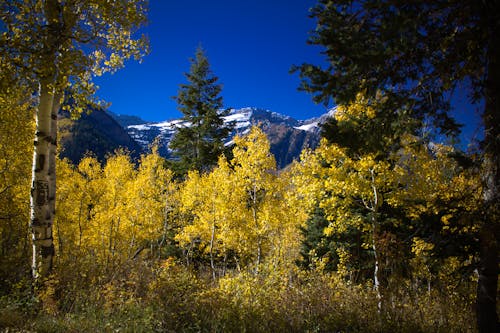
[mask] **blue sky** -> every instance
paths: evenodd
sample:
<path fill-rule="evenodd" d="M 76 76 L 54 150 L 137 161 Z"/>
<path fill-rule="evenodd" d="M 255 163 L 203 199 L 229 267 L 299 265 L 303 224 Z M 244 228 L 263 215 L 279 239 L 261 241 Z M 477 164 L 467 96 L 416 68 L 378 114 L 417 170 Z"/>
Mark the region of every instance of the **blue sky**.
<path fill-rule="evenodd" d="M 308 34 L 315 26 L 315 21 L 309 17 L 309 9 L 316 4 L 316 0 L 255 0 L 251 1 L 221 0 L 150 0 L 149 25 L 143 30 L 150 38 L 151 53 L 143 59 L 141 64 L 133 61 L 127 62 L 125 67 L 112 75 L 106 75 L 96 80 L 100 88 L 98 96 L 111 103 L 110 111 L 121 114 L 136 115 L 148 121 L 161 121 L 181 117 L 173 97 L 177 95 L 179 84 L 186 82 L 184 73 L 189 71 L 189 58 L 194 56 L 196 48 L 201 44 L 206 52 L 213 71 L 223 86 L 222 94 L 225 107 L 241 108 L 251 106 L 267 109 L 300 119 L 306 119 L 318 116 L 328 111 L 325 106 L 313 104 L 310 94 L 296 90 L 300 82 L 297 74 L 289 74 L 290 67 L 305 62 L 320 64 L 324 61 L 320 47 L 307 44 Z M 466 142 L 479 133 L 478 127 L 480 123 L 476 108 L 469 105 L 461 92 L 453 103 L 456 108 L 455 115 L 459 122 L 465 123 L 462 139 Z"/>
<path fill-rule="evenodd" d="M 309 31 L 314 29 L 315 21 L 308 17 L 309 9 L 317 2 L 313 0 L 261 0 L 245 1 L 223 0 L 150 0 L 149 23 L 144 31 L 150 37 L 151 53 L 143 59 L 142 64 L 127 62 L 125 68 L 112 75 L 107 75 L 96 80 L 100 88 L 98 96 L 111 103 L 110 110 L 116 113 L 135 115 L 149 121 L 159 121 L 181 116 L 172 97 L 177 95 L 179 84 L 187 82 L 183 74 L 189 71 L 189 58 L 194 56 L 197 46 L 201 44 L 206 52 L 213 71 L 223 85 L 222 94 L 225 106 L 239 108 L 249 106 L 264 108 L 300 119 L 307 119 L 326 113 L 326 106 L 313 104 L 310 94 L 297 91 L 300 81 L 297 74 L 289 74 L 291 65 L 306 62 L 321 63 L 320 48 L 305 44 Z"/>

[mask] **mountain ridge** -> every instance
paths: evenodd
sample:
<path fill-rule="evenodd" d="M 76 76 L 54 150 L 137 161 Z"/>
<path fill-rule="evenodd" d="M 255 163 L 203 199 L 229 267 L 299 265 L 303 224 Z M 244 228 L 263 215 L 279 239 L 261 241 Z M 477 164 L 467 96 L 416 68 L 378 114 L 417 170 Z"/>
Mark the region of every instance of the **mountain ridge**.
<path fill-rule="evenodd" d="M 315 148 L 319 142 L 319 128 L 324 116 L 313 118 L 306 120 L 297 120 L 292 117 L 268 110 L 254 107 L 246 107 L 238 109 L 230 109 L 229 115 L 223 118 L 226 123 L 233 122 L 235 126 L 233 132 L 229 135 L 226 145 L 231 145 L 234 135 L 243 135 L 247 133 L 253 125 L 259 125 L 269 138 L 271 145 L 271 151 L 275 157 L 278 168 L 284 168 L 294 160 L 298 159 L 303 149 L 308 148 Z M 154 140 L 158 141 L 160 155 L 167 158 L 172 157 L 172 152 L 167 145 L 175 134 L 177 127 L 191 125 L 180 119 L 173 119 L 173 120 L 157 122 L 145 122 L 141 124 L 126 125 L 124 121 L 125 128 L 129 135 L 146 151 Z M 119 123 L 122 121 L 120 115 L 115 115 Z"/>
<path fill-rule="evenodd" d="M 148 152 L 153 142 L 157 142 L 160 155 L 165 158 L 172 158 L 172 152 L 169 148 L 169 143 L 179 126 L 190 126 L 181 119 L 172 119 L 167 121 L 153 122 L 146 121 L 137 116 L 117 114 L 109 111 L 95 110 L 87 114 L 85 113 L 77 120 L 70 120 L 68 115 L 60 114 L 62 130 L 61 147 L 60 156 L 69 158 L 75 164 L 89 152 L 102 160 L 119 148 L 124 148 L 130 152 L 132 157 L 136 159 L 143 153 Z M 238 109 L 230 109 L 229 115 L 224 118 L 226 122 L 234 122 L 234 129 L 226 141 L 226 145 L 231 145 L 234 135 L 245 135 L 253 125 L 259 125 L 267 136 L 271 145 L 271 152 L 275 157 L 278 169 L 284 168 L 295 160 L 299 159 L 301 152 L 306 148 L 315 148 L 320 140 L 320 127 L 332 111 L 319 117 L 306 120 L 297 120 L 292 117 L 268 110 L 254 107 L 245 107 Z"/>
<path fill-rule="evenodd" d="M 130 136 L 127 132 L 107 111 L 97 109 L 90 112 L 83 112 L 77 120 L 72 119 L 67 111 L 60 111 L 58 117 L 59 119 L 58 124 L 60 136 L 59 144 L 60 148 L 59 155 L 62 158 L 67 158 L 76 165 L 85 156 L 89 154 L 95 156 L 98 160 L 103 161 L 116 150 L 121 148 L 129 151 L 132 158 L 137 159 L 143 151 L 142 147 Z"/>

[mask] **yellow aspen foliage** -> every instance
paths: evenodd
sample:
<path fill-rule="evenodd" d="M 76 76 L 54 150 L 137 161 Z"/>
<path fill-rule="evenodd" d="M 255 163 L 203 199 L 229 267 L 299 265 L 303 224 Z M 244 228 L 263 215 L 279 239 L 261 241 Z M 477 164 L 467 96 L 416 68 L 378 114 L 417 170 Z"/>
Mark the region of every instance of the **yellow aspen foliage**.
<path fill-rule="evenodd" d="M 297 252 L 298 241 L 297 220 L 297 211 L 287 193 L 287 178 L 278 176 L 274 159 L 270 152 L 270 145 L 264 133 L 258 127 L 254 127 L 246 136 L 235 138 L 234 158 L 229 162 L 223 156 L 211 173 L 201 174 L 197 172 L 190 172 L 180 191 L 181 210 L 185 217 L 186 223 L 176 237 L 180 244 L 185 247 L 197 245 L 202 251 L 210 257 L 213 270 L 217 256 L 227 259 L 226 254 L 235 253 L 235 257 L 230 259 L 235 260 L 240 267 L 248 267 L 257 271 L 260 264 L 267 258 L 275 265 L 284 261 L 287 256 Z"/>
<path fill-rule="evenodd" d="M 372 103 L 359 96 L 351 105 L 338 107 L 330 128 L 342 138 L 331 137 L 333 144 L 323 139 L 316 151 L 303 151 L 301 163 L 293 167 L 293 182 L 297 190 L 297 200 L 312 217 L 319 208 L 328 224 L 323 230 L 323 238 L 331 243 L 327 258 L 335 258 L 337 271 L 344 276 L 352 276 L 352 269 L 357 274 L 369 264 L 373 266 L 373 278 L 374 288 L 377 292 L 379 311 L 382 305 L 382 295 L 378 286 L 391 279 L 387 273 L 409 262 L 416 276 L 425 277 L 430 284 L 431 277 L 436 278 L 437 262 L 443 263 L 454 256 L 441 248 L 445 245 L 462 256 L 462 265 L 447 265 L 456 268 L 471 264 L 472 260 L 467 253 L 471 253 L 477 228 L 472 221 L 480 202 L 480 181 L 473 172 L 463 169 L 452 156 L 458 153 L 451 147 L 434 143 L 425 144 L 414 136 L 395 133 L 385 134 L 386 123 L 377 116 L 376 101 Z M 351 146 L 345 141 L 355 134 L 359 135 L 359 126 L 367 137 L 359 139 Z M 307 250 L 319 267 L 323 259 L 316 256 L 313 248 L 308 244 Z M 413 258 L 397 258 L 403 249 Z M 393 151 L 380 150 L 392 146 L 401 148 Z M 372 127 L 381 133 L 368 133 Z M 377 137 L 384 142 L 380 146 L 376 141 Z M 352 245 L 358 241 L 360 249 Z"/>
<path fill-rule="evenodd" d="M 30 260 L 25 260 L 30 249 L 27 226 L 29 218 L 29 199 L 31 166 L 33 152 L 32 135 L 35 126 L 33 114 L 32 97 L 29 90 L 17 87 L 13 81 L 14 77 L 9 77 L 10 69 L 2 62 L 0 70 L 0 280 L 9 281 L 6 277 L 25 274 L 20 271 L 28 266 Z"/>
<path fill-rule="evenodd" d="M 227 240 L 231 238 L 228 235 L 231 229 L 229 223 L 235 218 L 233 214 L 232 199 L 236 192 L 232 185 L 228 163 L 225 158 L 221 156 L 217 165 L 211 173 L 200 174 L 196 171 L 190 171 L 179 193 L 181 209 L 180 207 L 181 214 L 191 223 L 185 224 L 179 233 L 175 238 L 181 246 L 188 247 L 196 243 L 201 250 L 209 256 L 212 272 L 215 279 L 217 257 L 225 257 L 228 250 L 232 248 L 232 244 Z"/>
<path fill-rule="evenodd" d="M 347 233 L 353 228 L 359 230 L 365 237 L 362 247 L 366 249 L 371 248 L 374 258 L 374 266 L 373 275 L 374 287 L 377 293 L 379 311 L 381 307 L 381 295 L 379 291 L 380 279 L 379 275 L 380 265 L 380 251 L 377 246 L 380 227 L 384 221 L 380 220 L 379 211 L 383 204 L 384 196 L 390 195 L 395 181 L 388 162 L 376 160 L 372 154 L 368 154 L 351 158 L 343 148 L 323 140 L 313 156 L 304 161 L 303 171 L 312 184 L 312 189 L 317 191 L 316 195 L 311 197 L 307 184 L 304 184 L 304 190 L 298 190 L 304 197 L 308 196 L 315 201 L 309 204 L 312 208 L 316 205 L 323 209 L 330 224 L 324 230 L 325 235 L 329 236 Z M 348 255 L 343 247 L 337 247 L 336 251 L 339 258 L 338 271 L 347 276 Z"/>
<path fill-rule="evenodd" d="M 280 195 L 277 179 L 276 163 L 270 151 L 270 143 L 266 136 L 260 128 L 254 126 L 246 136 L 234 138 L 235 146 L 233 153 L 234 157 L 231 162 L 234 169 L 235 182 L 243 191 L 243 196 L 235 203 L 239 213 L 239 220 L 235 226 L 239 232 L 239 252 L 255 263 L 255 271 L 259 270 L 259 266 L 270 249 L 273 234 L 280 226 Z"/>
<path fill-rule="evenodd" d="M 109 158 L 103 168 L 103 174 L 102 185 L 104 192 L 101 198 L 102 200 L 95 210 L 95 224 L 94 228 L 95 236 L 90 240 L 94 247 L 102 249 L 104 258 L 107 264 L 113 261 L 119 256 L 128 256 L 133 250 L 131 247 L 135 246 L 134 235 L 134 229 L 129 221 L 129 217 L 133 209 L 130 204 L 132 192 L 127 191 L 131 186 L 136 173 L 128 155 L 122 152 L 117 152 L 117 154 Z"/>
<path fill-rule="evenodd" d="M 377 110 L 374 105 L 369 105 L 369 100 L 362 94 L 358 94 L 355 101 L 348 105 L 339 105 L 335 114 L 336 121 L 343 122 L 352 121 L 357 122 L 355 121 L 361 118 L 374 119 L 377 115 Z"/>
<path fill-rule="evenodd" d="M 271 200 L 272 207 L 268 211 L 274 215 L 273 220 L 273 228 L 270 234 L 270 248 L 268 256 L 268 261 L 273 270 L 287 270 L 296 268 L 296 262 L 300 256 L 300 248 L 302 237 L 300 227 L 304 225 L 308 215 L 307 213 L 297 201 L 296 188 L 292 180 L 293 175 L 291 171 L 281 171 L 274 180 L 276 188 L 275 200 Z"/>
<path fill-rule="evenodd" d="M 371 230 L 371 222 L 364 219 L 365 213 L 370 212 L 376 213 L 380 207 L 387 198 L 389 190 L 394 186 L 396 180 L 388 162 L 378 161 L 370 154 L 356 158 L 352 158 L 347 155 L 346 150 L 336 145 L 328 144 L 326 140 L 322 140 L 321 144 L 314 153 L 307 152 L 302 155 L 302 163 L 297 166 L 299 172 L 294 180 L 297 184 L 298 195 L 304 199 L 306 208 L 311 209 L 317 205 L 325 210 L 328 220 L 332 222 L 325 232 L 344 232 L 351 225 L 364 230 Z M 352 209 L 353 206 L 361 209 L 364 213 L 360 214 Z"/>
<path fill-rule="evenodd" d="M 60 181 L 58 185 L 58 200 L 57 205 L 59 212 L 55 225 L 56 239 L 59 249 L 60 257 L 71 258 L 73 254 L 89 255 L 93 257 L 95 262 L 108 268 L 135 257 L 145 249 L 160 247 L 165 233 L 166 210 L 175 190 L 171 172 L 163 167 L 163 160 L 158 154 L 157 149 L 153 148 L 151 153 L 142 157 L 137 168 L 126 152 L 118 151 L 115 156 L 110 156 L 103 167 L 95 158 L 85 157 L 76 168 L 65 161 L 59 161 L 58 170 Z"/>
<path fill-rule="evenodd" d="M 452 147 L 439 144 L 434 144 L 427 146 L 417 145 L 414 138 L 406 138 L 407 143 L 395 157 L 398 161 L 395 170 L 399 175 L 398 182 L 401 186 L 398 195 L 391 198 L 391 205 L 404 208 L 411 218 L 417 218 L 423 214 L 438 214 L 442 208 L 442 204 L 446 202 L 456 202 L 456 207 L 440 218 L 444 228 L 448 228 L 458 209 L 470 212 L 476 210 L 480 202 L 481 188 L 481 182 L 477 174 L 462 169 L 454 159 L 450 157 L 454 151 Z"/>
<path fill-rule="evenodd" d="M 323 231 L 326 236 L 344 235 L 354 229 L 360 231 L 364 237 L 363 247 L 373 253 L 377 265 L 377 252 L 381 250 L 384 241 L 381 237 L 384 230 L 399 230 L 410 233 L 409 240 L 413 242 L 410 251 L 414 255 L 413 266 L 428 271 L 429 253 L 439 249 L 422 237 L 453 240 L 457 235 L 464 236 L 471 235 L 478 230 L 471 218 L 478 209 L 481 197 L 480 182 L 477 175 L 460 167 L 455 159 L 451 157 L 454 150 L 450 147 L 438 144 L 424 145 L 415 138 L 409 136 L 404 138 L 402 148 L 390 156 L 388 160 L 381 160 L 370 154 L 350 156 L 344 148 L 323 140 L 315 151 L 307 151 L 302 154 L 302 161 L 294 167 L 293 180 L 303 207 L 311 213 L 316 206 L 322 208 L 330 224 Z M 341 264 L 347 257 L 342 245 L 338 245 L 339 270 L 345 271 L 347 263 Z M 434 230 L 438 235 L 422 234 L 423 230 Z M 463 244 L 464 251 L 468 251 L 470 244 Z M 391 211 L 404 212 L 391 216 Z"/>
<path fill-rule="evenodd" d="M 61 180 L 57 185 L 57 192 L 59 196 L 56 206 L 58 213 L 54 223 L 54 232 L 55 244 L 59 254 L 60 259 L 63 253 L 65 256 L 78 254 L 72 252 L 82 248 L 80 247 L 85 244 L 84 237 L 87 233 L 89 226 L 89 209 L 91 202 L 89 185 L 90 181 L 82 174 L 67 160 L 57 160 L 57 172 L 58 176 Z M 84 162 L 89 162 L 90 157 L 86 157 Z M 100 168 L 99 162 L 95 161 Z M 83 166 L 83 159 L 81 164 Z"/>
<path fill-rule="evenodd" d="M 84 157 L 77 167 L 73 166 L 68 160 L 58 160 L 57 170 L 59 179 L 57 190 L 58 196 L 56 204 L 56 208 L 58 212 L 54 225 L 55 239 L 56 246 L 58 247 L 59 259 L 73 260 L 70 258 L 79 258 L 82 256 L 91 254 L 97 256 L 99 255 L 100 249 L 93 240 L 97 230 L 98 226 L 95 219 L 96 211 L 100 205 L 104 194 L 103 179 L 103 171 L 101 165 L 98 160 L 92 157 Z"/>
<path fill-rule="evenodd" d="M 131 228 L 131 235 L 133 239 L 130 250 L 135 251 L 134 255 L 149 245 L 150 248 L 161 247 L 165 241 L 168 218 L 168 210 L 172 207 L 174 200 L 174 194 L 176 190 L 176 185 L 173 180 L 173 173 L 164 167 L 164 159 L 159 155 L 157 146 L 153 146 L 150 154 L 142 155 L 136 175 L 128 191 L 131 196 L 130 200 L 129 221 Z"/>

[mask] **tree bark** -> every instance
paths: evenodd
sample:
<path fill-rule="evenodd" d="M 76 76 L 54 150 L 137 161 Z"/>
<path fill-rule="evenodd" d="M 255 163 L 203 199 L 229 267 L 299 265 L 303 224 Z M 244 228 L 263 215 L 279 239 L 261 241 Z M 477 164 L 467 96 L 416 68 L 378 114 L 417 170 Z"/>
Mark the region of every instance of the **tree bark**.
<path fill-rule="evenodd" d="M 257 214 L 257 188 L 254 179 L 254 182 L 253 187 L 251 192 L 252 208 L 251 206 L 253 222 L 256 229 L 257 241 L 257 249 L 255 267 L 255 274 L 259 274 L 259 267 L 261 262 L 262 252 L 262 243 L 261 239 Z"/>
<path fill-rule="evenodd" d="M 374 288 L 376 292 L 377 296 L 377 308 L 379 313 L 381 313 L 382 307 L 382 297 L 380 289 L 379 269 L 380 269 L 379 255 L 377 249 L 376 243 L 378 234 L 377 225 L 377 220 L 376 215 L 378 214 L 378 210 L 381 204 L 380 196 L 375 183 L 375 174 L 374 169 L 370 169 L 371 181 L 371 185 L 373 193 L 373 200 L 371 206 L 366 207 L 371 211 L 372 233 L 372 247 L 374 254 Z"/>
<path fill-rule="evenodd" d="M 58 120 L 57 116 L 61 105 L 62 94 L 59 92 L 54 93 L 54 95 L 50 118 L 51 116 L 51 138 L 52 140 L 49 149 L 49 195 L 50 209 L 53 216 L 55 216 L 56 212 L 56 168 L 57 146 L 57 142 Z"/>
<path fill-rule="evenodd" d="M 62 30 L 61 4 L 56 0 L 48 0 L 43 3 L 43 11 L 47 25 L 46 33 L 42 37 L 44 48 L 41 54 L 43 62 L 42 72 L 39 85 L 39 103 L 36 115 L 36 127 L 32 171 L 32 181 L 30 203 L 30 225 L 33 245 L 32 268 L 32 274 L 35 285 L 50 274 L 53 266 L 53 260 L 55 252 L 52 231 L 55 209 L 55 165 L 57 122 L 57 118 L 53 119 L 53 111 L 59 108 L 61 93 L 55 93 L 57 89 L 57 63 L 58 54 L 62 41 L 61 36 Z"/>
<path fill-rule="evenodd" d="M 484 190 L 483 194 L 484 208 L 484 219 L 480 235 L 480 261 L 478 270 L 479 276 L 477 290 L 477 320 L 479 332 L 500 332 L 500 326 L 496 309 L 499 266 L 500 207 L 500 132 L 499 128 L 500 122 L 500 46 L 497 40 L 500 29 L 497 24 L 493 23 L 489 41 L 487 75 L 485 86 L 485 107 L 483 117 L 485 130 L 484 147 L 484 167 L 483 172 Z"/>
<path fill-rule="evenodd" d="M 212 273 L 212 277 L 215 282 L 216 279 L 216 273 L 214 259 L 214 244 L 215 236 L 216 224 L 215 219 L 213 219 L 212 224 L 211 230 L 210 247 L 210 262 Z"/>
<path fill-rule="evenodd" d="M 52 269 L 54 252 L 54 247 L 52 235 L 53 213 L 52 215 L 50 200 L 50 177 L 49 159 L 50 148 L 53 142 L 51 135 L 51 115 L 54 98 L 54 92 L 50 80 L 43 80 L 40 84 L 40 97 L 39 106 L 36 115 L 36 131 L 35 135 L 34 148 L 32 172 L 32 180 L 30 204 L 30 226 L 32 233 L 33 248 L 32 267 L 32 275 L 35 281 L 47 276 Z"/>
<path fill-rule="evenodd" d="M 376 241 L 377 237 L 376 222 L 374 215 L 372 218 L 372 247 L 374 254 L 374 270 L 373 274 L 374 280 L 374 289 L 376 293 L 377 297 L 377 309 L 379 313 L 381 313 L 382 307 L 382 297 L 380 289 L 379 268 L 380 268 L 378 250 L 377 251 Z"/>

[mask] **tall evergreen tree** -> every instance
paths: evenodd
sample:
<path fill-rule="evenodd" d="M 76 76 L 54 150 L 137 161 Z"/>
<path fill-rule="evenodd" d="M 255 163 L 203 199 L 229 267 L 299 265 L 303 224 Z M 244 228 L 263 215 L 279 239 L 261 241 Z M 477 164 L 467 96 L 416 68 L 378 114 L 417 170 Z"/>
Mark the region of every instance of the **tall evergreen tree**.
<path fill-rule="evenodd" d="M 387 102 L 387 112 L 404 109 L 411 110 L 413 116 L 435 119 L 435 125 L 445 133 L 457 132 L 458 127 L 449 114 L 450 106 L 450 95 L 459 85 L 467 87 L 472 102 L 484 101 L 484 145 L 483 186 L 484 216 L 481 233 L 481 251 L 478 269 L 477 309 L 478 327 L 481 332 L 498 331 L 499 325 L 496 304 L 499 267 L 500 208 L 500 44 L 497 39 L 500 34 L 500 1 L 455 1 L 435 0 L 431 1 L 345 0 L 319 0 L 318 5 L 313 8 L 312 16 L 317 19 L 317 26 L 310 40 L 311 44 L 324 46 L 328 64 L 325 69 L 308 63 L 299 67 L 303 81 L 302 89 L 316 94 L 314 100 L 327 103 L 331 97 L 338 103 L 350 103 L 360 91 L 370 98 L 382 90 Z"/>
<path fill-rule="evenodd" d="M 224 151 L 224 140 L 230 133 L 233 125 L 224 123 L 224 117 L 228 115 L 229 110 L 222 111 L 223 100 L 220 94 L 222 90 L 222 85 L 217 83 L 218 79 L 212 72 L 203 48 L 197 47 L 195 58 L 191 60 L 190 72 L 185 74 L 188 82 L 180 85 L 179 93 L 175 98 L 178 104 L 178 108 L 183 114 L 182 120 L 184 125 L 177 128 L 177 132 L 170 144 L 170 148 L 174 151 L 177 160 L 173 162 L 173 167 L 178 175 L 184 175 L 190 170 L 207 171 L 217 163 L 219 157 Z"/>

